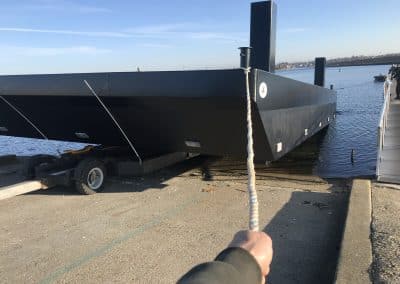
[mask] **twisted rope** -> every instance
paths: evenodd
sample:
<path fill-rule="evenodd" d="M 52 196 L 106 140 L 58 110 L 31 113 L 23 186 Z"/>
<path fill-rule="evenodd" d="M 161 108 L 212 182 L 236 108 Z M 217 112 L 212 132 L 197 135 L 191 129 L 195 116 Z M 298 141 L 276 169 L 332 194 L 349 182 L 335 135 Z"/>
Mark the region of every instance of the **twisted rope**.
<path fill-rule="evenodd" d="M 249 83 L 249 78 L 250 68 L 244 69 L 246 81 L 246 87 L 247 109 L 247 161 L 248 183 L 249 205 L 249 229 L 252 231 L 259 231 L 259 218 L 258 201 L 255 183 L 255 173 L 254 160 L 253 137 L 252 114 L 251 105 L 251 101 Z"/>

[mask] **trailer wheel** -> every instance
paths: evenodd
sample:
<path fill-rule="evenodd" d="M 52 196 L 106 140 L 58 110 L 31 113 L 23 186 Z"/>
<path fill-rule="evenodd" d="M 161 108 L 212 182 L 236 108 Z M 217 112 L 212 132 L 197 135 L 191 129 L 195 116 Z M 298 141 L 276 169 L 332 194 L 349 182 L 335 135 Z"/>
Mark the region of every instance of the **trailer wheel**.
<path fill-rule="evenodd" d="M 82 194 L 89 195 L 97 193 L 102 191 L 104 183 L 106 176 L 106 168 L 103 162 L 99 160 L 93 159 L 88 159 L 81 161 L 78 165 L 75 170 L 75 185 L 77 190 Z"/>

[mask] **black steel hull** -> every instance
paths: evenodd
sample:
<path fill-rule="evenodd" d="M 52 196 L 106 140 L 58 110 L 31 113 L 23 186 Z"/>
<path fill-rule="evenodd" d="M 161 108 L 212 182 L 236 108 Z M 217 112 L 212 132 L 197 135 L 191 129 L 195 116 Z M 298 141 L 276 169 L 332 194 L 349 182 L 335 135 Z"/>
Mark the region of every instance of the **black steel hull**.
<path fill-rule="evenodd" d="M 0 76 L 1 96 L 7 100 L 15 109 L 0 99 L 0 135 L 41 138 L 43 133 L 48 139 L 100 144 L 111 146 L 127 145 L 127 142 L 99 102 L 82 81 L 87 80 L 113 115 L 142 157 L 174 151 L 198 152 L 203 154 L 246 157 L 246 113 L 245 78 L 242 69 L 195 71 L 76 74 L 13 76 Z M 259 70 L 253 70 L 250 76 L 250 87 L 253 100 L 253 119 L 256 160 L 265 162 L 278 159 L 326 126 L 333 120 L 336 109 L 336 93 L 324 88 L 299 82 Z M 261 98 L 258 87 L 264 82 L 268 86 L 268 93 L 265 98 Z M 87 134 L 86 138 L 79 137 L 78 133 Z M 25 118 L 26 118 L 41 131 L 36 130 Z"/>

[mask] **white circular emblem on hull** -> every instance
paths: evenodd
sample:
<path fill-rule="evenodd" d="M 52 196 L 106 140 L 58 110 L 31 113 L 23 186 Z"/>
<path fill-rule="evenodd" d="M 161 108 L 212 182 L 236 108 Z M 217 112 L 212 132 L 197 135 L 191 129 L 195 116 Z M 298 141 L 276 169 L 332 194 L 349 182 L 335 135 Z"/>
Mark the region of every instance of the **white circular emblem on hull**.
<path fill-rule="evenodd" d="M 265 98 L 267 96 L 268 92 L 268 87 L 266 83 L 264 82 L 262 82 L 259 86 L 259 94 L 261 98 Z"/>

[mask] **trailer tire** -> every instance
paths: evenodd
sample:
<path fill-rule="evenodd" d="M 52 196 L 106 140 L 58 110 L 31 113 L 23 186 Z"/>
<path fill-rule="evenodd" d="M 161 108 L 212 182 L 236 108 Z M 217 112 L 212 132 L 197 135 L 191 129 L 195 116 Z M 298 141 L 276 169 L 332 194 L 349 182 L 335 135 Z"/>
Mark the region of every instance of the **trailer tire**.
<path fill-rule="evenodd" d="M 85 195 L 89 195 L 97 193 L 102 191 L 104 186 L 104 182 L 106 177 L 106 168 L 103 162 L 99 160 L 95 159 L 85 159 L 79 163 L 75 170 L 75 185 L 78 192 Z"/>

